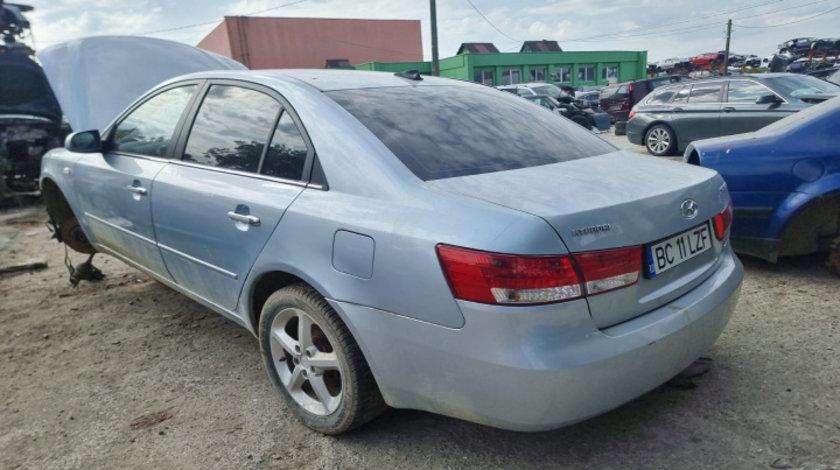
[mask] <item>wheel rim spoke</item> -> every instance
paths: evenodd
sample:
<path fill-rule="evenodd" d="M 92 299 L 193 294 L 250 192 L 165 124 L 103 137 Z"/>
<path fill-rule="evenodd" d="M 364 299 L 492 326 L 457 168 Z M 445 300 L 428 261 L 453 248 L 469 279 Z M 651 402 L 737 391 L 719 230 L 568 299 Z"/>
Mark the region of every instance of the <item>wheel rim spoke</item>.
<path fill-rule="evenodd" d="M 298 341 L 302 352 L 313 345 L 312 338 L 312 321 L 307 315 L 299 314 L 298 317 Z"/>
<path fill-rule="evenodd" d="M 294 355 L 296 354 L 296 350 L 295 346 L 299 346 L 299 342 L 290 336 L 281 328 L 273 328 L 271 331 L 271 340 L 279 346 L 289 354 Z"/>
<path fill-rule="evenodd" d="M 334 352 L 328 353 L 317 351 L 313 356 L 308 359 L 308 364 L 321 370 L 339 370 L 339 365 L 337 357 Z"/>
<path fill-rule="evenodd" d="M 292 392 L 300 392 L 304 383 L 307 381 L 303 374 L 303 368 L 299 366 L 296 366 L 291 373 L 288 378 L 288 383 L 283 384 Z"/>
<path fill-rule="evenodd" d="M 329 392 L 322 376 L 318 375 L 319 376 L 310 377 L 309 381 L 318 400 L 324 407 L 327 412 L 332 412 L 335 408 L 338 397 L 333 397 Z"/>

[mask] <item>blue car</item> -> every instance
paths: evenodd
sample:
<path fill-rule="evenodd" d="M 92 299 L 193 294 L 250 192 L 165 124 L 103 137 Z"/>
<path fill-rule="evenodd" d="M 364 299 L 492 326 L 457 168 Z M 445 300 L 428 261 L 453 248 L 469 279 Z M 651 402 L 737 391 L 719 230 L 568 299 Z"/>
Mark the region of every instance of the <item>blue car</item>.
<path fill-rule="evenodd" d="M 781 256 L 801 255 L 828 250 L 832 242 L 840 233 L 840 147 L 837 142 L 840 131 L 840 98 L 833 98 L 769 125 L 755 132 L 693 142 L 687 148 L 683 156 L 686 162 L 717 170 L 727 182 L 734 208 L 732 243 L 737 252 L 762 258 L 774 262 Z"/>
<path fill-rule="evenodd" d="M 207 70 L 161 80 L 158 73 L 181 73 L 177 65 L 195 64 L 191 52 L 160 40 L 96 37 L 42 51 L 41 61 L 54 81 L 85 79 L 75 85 L 54 85 L 76 133 L 43 159 L 41 184 L 50 217 L 61 240 L 78 251 L 104 253 L 130 265 L 248 329 L 256 338 L 268 376 L 293 413 L 312 429 L 329 434 L 342 433 L 375 418 L 386 406 L 419 409 L 508 429 L 531 431 L 552 429 L 608 411 L 667 381 L 707 351 L 723 330 L 734 310 L 744 270 L 729 244 L 730 200 L 723 180 L 716 172 L 624 152 L 558 114 L 483 85 L 408 72 L 392 73 L 333 70 L 246 70 L 205 55 Z M 133 95 L 131 104 L 109 117 L 103 110 Z M 137 83 L 150 74 L 152 83 Z"/>

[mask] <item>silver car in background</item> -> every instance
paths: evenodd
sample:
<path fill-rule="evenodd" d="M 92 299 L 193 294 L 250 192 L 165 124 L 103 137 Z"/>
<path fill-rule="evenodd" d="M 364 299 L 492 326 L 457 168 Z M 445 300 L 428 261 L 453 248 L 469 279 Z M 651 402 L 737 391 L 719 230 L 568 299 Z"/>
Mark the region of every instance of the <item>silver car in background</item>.
<path fill-rule="evenodd" d="M 529 102 L 480 85 L 414 74 L 324 70 L 270 71 L 229 70 L 201 72 L 170 79 L 145 94 L 103 129 L 73 133 L 64 148 L 44 157 L 41 182 L 52 221 L 74 249 L 109 253 L 243 326 L 258 338 L 268 374 L 293 412 L 312 430 L 337 434 L 371 421 L 388 406 L 424 410 L 506 429 L 532 431 L 552 429 L 603 413 L 647 392 L 681 371 L 714 344 L 733 312 L 744 270 L 728 243 L 731 206 L 725 183 L 716 172 L 623 152 L 579 126 Z"/>

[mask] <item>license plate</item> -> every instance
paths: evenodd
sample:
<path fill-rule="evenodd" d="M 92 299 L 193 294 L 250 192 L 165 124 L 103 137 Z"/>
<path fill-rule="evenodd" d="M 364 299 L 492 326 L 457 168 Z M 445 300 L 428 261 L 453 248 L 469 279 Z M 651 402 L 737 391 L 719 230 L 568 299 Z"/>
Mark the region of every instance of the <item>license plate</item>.
<path fill-rule="evenodd" d="M 705 252 L 712 247 L 712 238 L 708 222 L 654 244 L 647 246 L 648 277 L 653 277 Z"/>

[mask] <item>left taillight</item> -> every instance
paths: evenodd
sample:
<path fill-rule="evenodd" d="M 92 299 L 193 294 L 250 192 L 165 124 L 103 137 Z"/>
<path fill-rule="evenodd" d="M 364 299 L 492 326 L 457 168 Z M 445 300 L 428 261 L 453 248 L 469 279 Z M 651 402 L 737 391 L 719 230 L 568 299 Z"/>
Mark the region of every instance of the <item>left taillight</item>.
<path fill-rule="evenodd" d="M 733 216 L 733 209 L 731 200 L 729 200 L 723 211 L 713 217 L 713 224 L 716 238 L 721 242 L 725 239 L 727 232 L 731 225 Z"/>
<path fill-rule="evenodd" d="M 635 115 L 636 114 L 634 110 L 631 110 L 628 116 L 628 119 L 632 119 Z"/>
<path fill-rule="evenodd" d="M 631 285 L 638 281 L 641 265 L 641 247 L 555 256 L 516 255 L 488 252 L 441 244 L 437 246 L 437 253 L 444 273 L 454 296 L 460 299 L 484 303 L 507 305 L 529 305 L 560 302 L 597 294 Z"/>

